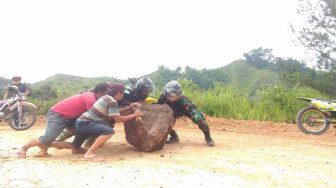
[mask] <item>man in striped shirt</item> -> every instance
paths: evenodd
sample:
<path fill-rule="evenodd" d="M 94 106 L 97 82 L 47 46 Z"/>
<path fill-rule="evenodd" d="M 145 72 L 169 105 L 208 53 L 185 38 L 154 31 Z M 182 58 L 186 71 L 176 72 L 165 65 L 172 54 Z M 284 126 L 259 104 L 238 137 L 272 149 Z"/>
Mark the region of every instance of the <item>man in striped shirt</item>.
<path fill-rule="evenodd" d="M 95 135 L 99 137 L 96 140 L 84 155 L 84 159 L 92 161 L 102 161 L 105 159 L 95 153 L 96 150 L 102 145 L 110 138 L 112 137 L 115 132 L 111 126 L 106 126 L 111 120 L 115 122 L 124 122 L 138 117 L 143 116 L 142 112 L 138 109 L 132 114 L 124 116 L 121 116 L 122 113 L 132 109 L 135 106 L 140 104 L 136 103 L 133 103 L 129 106 L 123 109 L 118 109 L 118 105 L 117 101 L 120 101 L 123 97 L 123 93 L 125 89 L 123 84 L 119 83 L 110 83 L 111 91 L 106 95 L 97 100 L 93 106 L 88 111 L 84 113 L 77 119 L 76 124 L 76 132 L 74 141 L 72 142 L 72 146 L 79 149 L 89 135 Z"/>

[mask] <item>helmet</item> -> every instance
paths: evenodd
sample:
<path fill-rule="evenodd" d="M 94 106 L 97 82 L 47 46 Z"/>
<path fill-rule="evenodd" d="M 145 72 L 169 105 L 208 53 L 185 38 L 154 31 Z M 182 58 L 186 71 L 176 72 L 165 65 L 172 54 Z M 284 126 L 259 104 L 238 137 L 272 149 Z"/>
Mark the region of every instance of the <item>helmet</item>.
<path fill-rule="evenodd" d="M 21 81 L 21 76 L 13 76 L 12 79 L 14 81 Z"/>
<path fill-rule="evenodd" d="M 145 77 L 141 79 L 136 83 L 136 87 L 138 91 L 146 91 L 153 92 L 154 90 L 154 85 L 150 78 L 146 77 Z"/>
<path fill-rule="evenodd" d="M 12 79 L 14 83 L 15 84 L 19 84 L 21 80 L 21 76 L 13 76 Z"/>
<path fill-rule="evenodd" d="M 175 99 L 179 99 L 181 97 L 182 93 L 182 88 L 181 86 L 177 81 L 173 80 L 166 84 L 164 91 L 164 95 L 167 97 L 173 98 Z"/>

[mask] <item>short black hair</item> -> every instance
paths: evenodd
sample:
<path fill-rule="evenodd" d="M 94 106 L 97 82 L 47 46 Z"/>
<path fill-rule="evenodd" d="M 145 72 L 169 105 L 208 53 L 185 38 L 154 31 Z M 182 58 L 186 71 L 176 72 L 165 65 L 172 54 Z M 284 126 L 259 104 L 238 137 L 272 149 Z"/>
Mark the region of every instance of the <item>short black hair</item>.
<path fill-rule="evenodd" d="M 100 83 L 98 84 L 97 84 L 93 90 L 94 93 L 98 93 L 99 91 L 104 92 L 109 88 L 110 88 L 110 85 L 106 83 Z"/>
<path fill-rule="evenodd" d="M 114 96 L 120 92 L 121 91 L 114 91 L 112 90 L 108 92 L 107 95 L 114 97 Z"/>

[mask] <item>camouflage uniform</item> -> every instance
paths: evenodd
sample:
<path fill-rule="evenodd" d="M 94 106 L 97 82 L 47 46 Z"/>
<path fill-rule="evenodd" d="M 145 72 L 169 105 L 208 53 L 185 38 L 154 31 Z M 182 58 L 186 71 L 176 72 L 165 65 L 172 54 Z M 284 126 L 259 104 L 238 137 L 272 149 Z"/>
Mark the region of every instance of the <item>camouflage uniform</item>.
<path fill-rule="evenodd" d="M 162 104 L 166 103 L 167 104 L 172 108 L 174 115 L 175 118 L 180 117 L 185 115 L 186 116 L 191 119 L 194 123 L 198 125 L 199 129 L 200 129 L 204 132 L 209 132 L 209 127 L 201 111 L 197 109 L 196 105 L 188 98 L 187 97 L 183 95 L 176 101 L 172 102 L 168 101 L 164 95 L 162 94 L 158 100 L 157 104 Z"/>
<path fill-rule="evenodd" d="M 64 141 L 69 138 L 70 138 L 74 135 L 75 135 L 76 130 L 75 127 L 66 127 L 60 134 L 56 139 L 56 143 L 58 141 Z"/>

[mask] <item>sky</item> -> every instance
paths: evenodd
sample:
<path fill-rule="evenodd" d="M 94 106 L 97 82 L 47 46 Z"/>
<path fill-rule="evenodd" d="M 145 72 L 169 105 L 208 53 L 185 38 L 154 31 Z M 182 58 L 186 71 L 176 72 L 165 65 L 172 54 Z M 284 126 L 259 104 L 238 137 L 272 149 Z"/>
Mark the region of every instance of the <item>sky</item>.
<path fill-rule="evenodd" d="M 173 69 L 189 66 L 198 69 L 211 69 L 221 67 L 243 58 L 243 54 L 260 47 L 273 49 L 273 53 L 276 57 L 291 58 L 303 60 L 307 55 L 303 48 L 294 43 L 295 38 L 290 29 L 290 23 L 298 25 L 301 21 L 296 13 L 297 5 L 297 0 L 233 0 L 229 1 L 217 0 L 171 0 L 167 1 L 153 0 L 136 0 L 120 1 L 102 0 L 98 1 L 76 0 L 60 0 L 54 1 L 44 0 L 0 1 L 0 76 L 10 79 L 13 75 L 21 75 L 24 82 L 33 83 L 44 80 L 53 75 L 59 73 L 85 77 L 96 77 L 105 76 L 123 79 L 130 77 L 138 77 L 156 71 L 160 65 Z"/>

